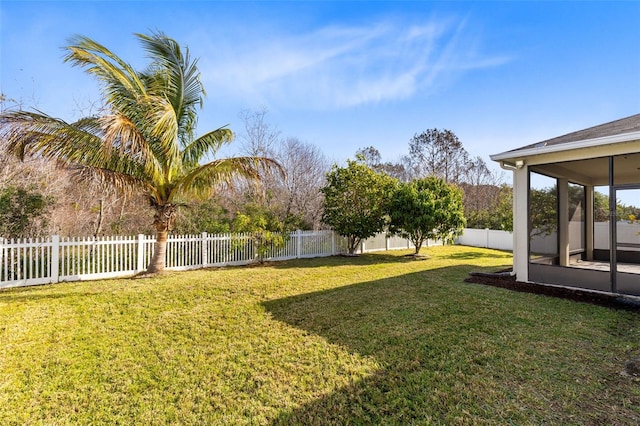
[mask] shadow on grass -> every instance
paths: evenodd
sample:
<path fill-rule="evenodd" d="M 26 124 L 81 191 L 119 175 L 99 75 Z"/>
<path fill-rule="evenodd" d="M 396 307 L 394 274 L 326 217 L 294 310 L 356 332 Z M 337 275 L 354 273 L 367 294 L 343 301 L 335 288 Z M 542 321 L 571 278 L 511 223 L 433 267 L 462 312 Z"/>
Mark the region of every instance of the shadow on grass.
<path fill-rule="evenodd" d="M 496 250 L 492 251 L 483 252 L 473 251 L 466 251 L 458 253 L 452 253 L 447 255 L 448 258 L 459 260 L 470 260 L 484 258 L 498 258 L 511 259 L 513 256 L 511 252 L 499 251 Z"/>
<path fill-rule="evenodd" d="M 40 300 L 47 300 L 66 299 L 70 297 L 81 297 L 93 295 L 95 293 L 88 291 L 79 291 L 59 292 L 59 289 L 54 287 L 58 284 L 45 283 L 36 285 L 10 287 L 4 288 L 0 288 L 1 301 L 14 303 L 21 302 L 30 302 Z M 73 284 L 87 285 L 86 282 L 81 282 L 79 281 Z M 43 295 L 43 290 L 53 290 L 53 292 L 47 292 Z"/>
<path fill-rule="evenodd" d="M 483 269 L 476 266 L 464 265 L 420 272 L 313 293 L 264 302 L 263 306 L 275 319 L 324 338 L 329 342 L 366 357 L 373 357 L 382 367 L 374 375 L 328 394 L 294 410 L 282 413 L 272 424 L 405 424 L 456 423 L 466 414 L 488 421 L 496 421 L 493 408 L 476 395 L 488 392 L 498 394 L 491 383 L 478 378 L 487 363 L 508 364 L 499 351 L 488 354 L 481 349 L 487 335 L 504 335 L 514 324 L 499 304 L 477 303 L 479 287 L 463 283 L 463 279 L 471 269 Z"/>
<path fill-rule="evenodd" d="M 402 263 L 415 261 L 415 259 L 396 254 L 387 254 L 384 252 L 369 253 L 359 254 L 351 256 L 339 255 L 311 258 L 302 258 L 283 261 L 275 261 L 266 263 L 270 266 L 279 269 L 298 268 L 308 268 L 347 265 L 360 265 L 367 266 L 376 264 L 393 263 Z"/>
<path fill-rule="evenodd" d="M 353 265 L 371 265 L 385 263 L 404 263 L 418 261 L 429 261 L 431 254 L 431 248 L 440 246 L 434 246 L 432 247 L 423 247 L 419 254 L 421 258 L 415 258 L 413 249 L 405 249 L 386 251 L 379 251 L 361 254 L 349 255 L 338 255 L 323 257 L 294 259 L 285 261 L 278 261 L 266 262 L 265 265 L 277 268 L 307 268 L 331 266 L 348 264 Z M 476 248 L 469 248 L 469 250 L 465 250 L 458 252 L 446 253 L 446 255 L 434 256 L 440 258 L 447 258 L 459 260 L 472 260 L 484 258 L 512 259 L 511 252 L 498 251 L 494 250 L 490 251 L 480 251 Z"/>
<path fill-rule="evenodd" d="M 375 360 L 381 367 L 373 374 L 291 410 L 280 412 L 272 425 L 309 424 L 554 424 L 570 423 L 579 418 L 589 419 L 595 424 L 615 424 L 632 419 L 640 422 L 640 413 L 627 405 L 620 396 L 630 393 L 635 385 L 611 374 L 613 344 L 619 349 L 628 344 L 617 339 L 601 346 L 591 346 L 600 334 L 589 335 L 591 328 L 574 318 L 590 318 L 597 307 L 587 306 L 464 283 L 464 279 L 470 270 L 493 270 L 476 266 L 462 265 L 424 271 L 264 302 L 263 306 L 276 320 L 318 336 L 353 353 Z M 597 383 L 608 383 L 611 396 L 603 397 Z M 551 408 L 555 401 L 571 401 Z M 567 338 L 577 333 L 587 333 L 582 337 Z M 621 318 L 614 315 L 611 319 L 617 325 Z M 583 378 L 570 379 L 575 374 Z"/>

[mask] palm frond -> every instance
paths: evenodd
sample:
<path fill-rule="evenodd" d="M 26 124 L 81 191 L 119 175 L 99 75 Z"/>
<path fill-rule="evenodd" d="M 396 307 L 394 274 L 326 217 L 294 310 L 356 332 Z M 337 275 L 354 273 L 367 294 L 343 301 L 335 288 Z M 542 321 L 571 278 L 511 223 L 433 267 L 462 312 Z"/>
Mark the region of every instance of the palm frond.
<path fill-rule="evenodd" d="M 161 32 L 156 32 L 151 35 L 135 34 L 141 41 L 144 49 L 148 52 L 153 64 L 156 64 L 166 71 L 168 87 L 175 96 L 175 100 L 180 102 L 175 104 L 178 111 L 182 108 L 181 104 L 192 106 L 201 106 L 203 98 L 206 94 L 200 80 L 200 73 L 197 67 L 197 60 L 191 60 L 188 48 L 184 48 L 184 55 L 183 50 L 178 43 Z"/>
<path fill-rule="evenodd" d="M 86 37 L 76 36 L 70 39 L 70 45 L 66 47 L 69 52 L 64 58 L 64 62 L 69 62 L 73 65 L 83 67 L 87 73 L 96 76 L 103 86 L 103 91 L 109 103 L 118 105 L 118 109 L 125 110 L 131 104 L 130 100 L 143 95 L 146 91 L 145 87 L 139 76 L 132 67 L 102 45 Z"/>
<path fill-rule="evenodd" d="M 199 162 L 208 154 L 215 155 L 222 145 L 233 140 L 233 132 L 224 126 L 194 139 L 198 111 L 205 95 L 196 60 L 191 60 L 188 49 L 181 49 L 177 42 L 162 33 L 148 35 L 137 35 L 151 60 L 146 71 L 137 72 L 128 64 L 102 45 L 86 37 L 77 36 L 70 41 L 65 61 L 82 68 L 100 82 L 108 111 L 101 117 L 88 117 L 71 124 L 39 112 L 7 112 L 0 115 L 0 137 L 6 141 L 10 151 L 22 158 L 30 154 L 54 160 L 68 166 L 73 165 L 84 176 L 89 176 L 107 185 L 122 189 L 135 187 L 143 190 L 158 205 L 170 204 L 176 196 L 209 193 L 216 184 L 236 182 L 240 179 L 256 180 L 274 171 L 284 174 L 279 164 L 272 159 L 260 157 L 239 157 L 214 160 L 200 167 Z"/>
<path fill-rule="evenodd" d="M 6 142 L 7 150 L 23 160 L 26 156 L 39 154 L 45 158 L 56 160 L 66 164 L 70 163 L 73 157 L 80 155 L 75 150 L 78 145 L 84 146 L 99 143 L 100 126 L 96 118 L 85 118 L 79 122 L 81 128 L 73 128 L 63 120 L 51 117 L 41 112 L 21 111 L 11 111 L 3 113 L 0 117 L 0 135 Z"/>
<path fill-rule="evenodd" d="M 207 133 L 194 140 L 183 149 L 182 154 L 182 161 L 187 167 L 195 165 L 199 162 L 204 155 L 210 153 L 214 155 L 223 145 L 231 142 L 233 138 L 233 132 L 225 126 Z"/>
<path fill-rule="evenodd" d="M 168 99 L 158 96 L 148 98 L 145 102 L 147 105 L 147 118 L 149 125 L 149 131 L 151 136 L 157 138 L 162 138 L 167 144 L 163 147 L 167 153 L 173 152 L 180 149 L 177 145 L 178 123 L 175 113 Z"/>
<path fill-rule="evenodd" d="M 98 119 L 103 131 L 103 137 L 105 149 L 118 149 L 120 156 L 129 156 L 134 161 L 142 165 L 149 180 L 156 181 L 161 179 L 162 171 L 162 167 L 147 139 L 141 132 L 140 128 L 132 121 L 127 117 L 119 113 L 104 115 Z"/>
<path fill-rule="evenodd" d="M 158 95 L 157 89 L 168 99 L 172 106 L 179 124 L 181 142 L 192 140 L 196 119 L 195 109 L 202 106 L 203 98 L 205 94 L 204 88 L 200 80 L 200 73 L 197 67 L 197 60 L 191 61 L 188 49 L 184 49 L 184 56 L 178 43 L 160 32 L 150 35 L 137 34 L 147 52 L 152 60 L 148 74 L 157 77 L 149 80 L 159 84 L 149 85 L 150 92 Z"/>
<path fill-rule="evenodd" d="M 148 194 L 154 194 L 154 187 L 150 182 L 136 178 L 126 173 L 122 173 L 107 169 L 92 167 L 87 167 L 77 164 L 70 167 L 73 178 L 82 183 L 92 182 L 104 192 L 105 188 L 112 189 L 121 192 L 131 193 L 135 191 L 142 191 Z"/>
<path fill-rule="evenodd" d="M 98 117 L 88 117 L 70 124 L 42 113 L 25 111 L 4 112 L 0 117 L 0 136 L 7 142 L 7 150 L 22 159 L 29 155 L 38 156 L 47 159 L 56 161 L 64 165 L 75 165 L 110 170 L 117 173 L 128 174 L 135 179 L 149 181 L 151 180 L 145 169 L 146 163 L 139 157 L 130 156 L 128 152 L 104 145 L 103 127 Z"/>
<path fill-rule="evenodd" d="M 232 158 L 217 159 L 196 168 L 182 178 L 177 184 L 174 192 L 180 192 L 184 194 L 205 195 L 209 194 L 215 185 L 227 183 L 232 183 L 234 179 L 239 178 L 251 180 L 259 180 L 263 173 L 270 173 L 274 171 L 283 174 L 283 170 L 279 163 L 272 159 L 264 157 L 230 157 Z"/>

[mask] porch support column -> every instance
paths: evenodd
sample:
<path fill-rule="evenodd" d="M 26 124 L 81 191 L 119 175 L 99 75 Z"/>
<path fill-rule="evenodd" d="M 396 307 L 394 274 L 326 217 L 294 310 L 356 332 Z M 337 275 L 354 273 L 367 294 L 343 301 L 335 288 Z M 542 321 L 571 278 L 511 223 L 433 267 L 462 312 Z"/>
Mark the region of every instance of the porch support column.
<path fill-rule="evenodd" d="M 513 263 L 514 270 L 518 281 L 528 282 L 529 242 L 529 180 L 528 167 L 526 166 L 513 171 L 514 186 L 513 191 L 513 254 L 514 258 Z"/>
<path fill-rule="evenodd" d="M 617 212 L 617 206 L 615 182 L 615 167 L 614 157 L 610 155 L 609 160 L 609 238 L 610 260 L 610 270 L 611 290 L 612 294 L 617 292 Z"/>
<path fill-rule="evenodd" d="M 585 222 L 586 226 L 585 235 L 585 254 L 586 260 L 593 261 L 594 239 L 594 187 L 591 185 L 586 185 L 585 188 L 586 203 L 585 208 Z"/>
<path fill-rule="evenodd" d="M 565 178 L 560 178 L 557 180 L 558 184 L 558 231 L 559 253 L 559 266 L 568 266 L 570 257 L 569 225 L 569 219 L 568 214 L 569 208 L 568 185 L 568 180 Z"/>

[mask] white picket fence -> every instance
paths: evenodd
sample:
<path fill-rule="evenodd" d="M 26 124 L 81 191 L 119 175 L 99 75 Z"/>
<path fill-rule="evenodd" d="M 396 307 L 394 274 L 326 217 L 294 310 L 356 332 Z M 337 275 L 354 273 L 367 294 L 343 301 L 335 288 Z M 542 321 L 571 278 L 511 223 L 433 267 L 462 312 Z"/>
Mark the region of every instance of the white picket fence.
<path fill-rule="evenodd" d="M 143 235 L 129 237 L 77 238 L 63 238 L 56 236 L 39 239 L 8 240 L 0 238 L 0 288 L 15 287 L 72 281 L 111 278 L 130 276 L 145 270 L 153 254 L 155 238 Z M 198 235 L 170 236 L 167 243 L 166 266 L 168 270 L 183 270 L 234 265 L 246 265 L 257 261 L 257 255 L 251 236 L 246 234 L 234 234 L 212 235 L 204 233 Z M 329 256 L 346 252 L 346 240 L 331 231 L 296 231 L 290 235 L 284 247 L 270 250 L 264 259 L 270 261 Z M 412 248 L 412 243 L 399 237 L 387 237 L 383 233 L 361 243 L 360 252 Z"/>

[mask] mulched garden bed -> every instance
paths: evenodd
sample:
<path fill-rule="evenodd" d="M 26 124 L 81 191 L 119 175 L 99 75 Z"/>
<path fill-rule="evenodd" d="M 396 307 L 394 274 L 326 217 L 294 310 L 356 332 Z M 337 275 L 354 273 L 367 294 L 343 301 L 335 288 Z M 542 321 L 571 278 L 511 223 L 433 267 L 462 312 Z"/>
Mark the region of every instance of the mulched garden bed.
<path fill-rule="evenodd" d="M 516 281 L 514 276 L 509 275 L 510 269 L 497 272 L 493 274 L 478 272 L 471 272 L 469 277 L 463 281 L 470 283 L 489 285 L 516 291 L 537 294 L 567 299 L 579 302 L 590 303 L 596 305 L 628 310 L 640 310 L 640 299 L 629 298 L 616 295 L 597 293 L 575 289 L 534 284 Z"/>

